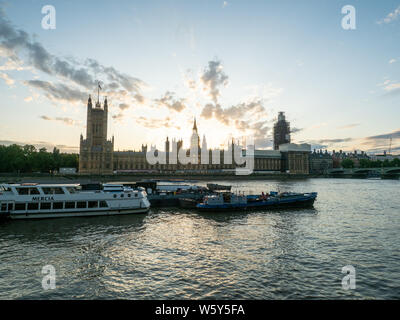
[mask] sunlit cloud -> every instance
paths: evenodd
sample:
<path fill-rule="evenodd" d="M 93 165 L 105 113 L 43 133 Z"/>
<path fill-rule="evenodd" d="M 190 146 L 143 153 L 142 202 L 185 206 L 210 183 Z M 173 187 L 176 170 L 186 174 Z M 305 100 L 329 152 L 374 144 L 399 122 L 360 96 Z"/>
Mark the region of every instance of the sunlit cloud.
<path fill-rule="evenodd" d="M 50 121 L 59 121 L 67 125 L 71 126 L 76 125 L 80 126 L 81 125 L 81 121 L 72 119 L 67 117 L 57 117 L 53 118 L 43 115 L 39 117 L 43 120 Z"/>
<path fill-rule="evenodd" d="M 44 92 L 46 97 L 53 102 L 59 100 L 75 102 L 80 100 L 84 100 L 84 96 L 88 97 L 86 91 L 92 92 L 97 86 L 97 80 L 101 81 L 103 90 L 103 94 L 112 96 L 121 103 L 124 103 L 127 95 L 140 102 L 145 101 L 141 94 L 141 90 L 147 86 L 142 80 L 123 73 L 110 66 L 105 66 L 93 59 L 87 59 L 81 62 L 74 58 L 62 58 L 50 53 L 42 44 L 24 30 L 16 28 L 7 18 L 2 10 L 0 12 L 0 50 L 2 59 L 6 59 L 6 63 L 0 66 L 0 70 L 14 70 L 19 71 L 25 69 L 29 69 L 33 72 L 39 72 L 57 79 L 60 83 L 53 80 L 42 81 L 37 79 L 38 75 L 35 75 L 36 80 L 29 80 L 22 83 L 40 90 Z M 9 78 L 6 74 L 2 73 L 0 75 L 8 84 L 12 84 L 13 80 Z M 26 61 L 25 65 L 22 61 Z"/>
<path fill-rule="evenodd" d="M 337 129 L 349 129 L 354 128 L 360 125 L 360 123 L 355 123 L 353 124 L 349 124 L 337 127 L 339 128 Z"/>
<path fill-rule="evenodd" d="M 13 86 L 15 82 L 14 79 L 13 79 L 6 73 L 0 72 L 0 78 L 2 78 L 8 86 Z"/>
<path fill-rule="evenodd" d="M 182 110 L 186 108 L 185 103 L 185 99 L 179 99 L 175 98 L 175 94 L 172 92 L 167 91 L 160 99 L 155 99 L 154 102 L 159 106 L 163 106 L 171 110 L 173 110 L 177 112 L 181 112 Z"/>
<path fill-rule="evenodd" d="M 376 23 L 380 24 L 384 24 L 383 23 L 387 24 L 392 22 L 397 19 L 400 14 L 400 6 L 393 10 L 395 11 L 389 13 L 386 17 Z"/>
<path fill-rule="evenodd" d="M 209 96 L 216 105 L 218 102 L 218 98 L 220 94 L 220 88 L 226 86 L 228 83 L 228 76 L 223 72 L 223 68 L 222 63 L 218 60 L 213 60 L 208 62 L 208 66 L 204 70 L 200 78 L 203 85 L 203 89 Z"/>

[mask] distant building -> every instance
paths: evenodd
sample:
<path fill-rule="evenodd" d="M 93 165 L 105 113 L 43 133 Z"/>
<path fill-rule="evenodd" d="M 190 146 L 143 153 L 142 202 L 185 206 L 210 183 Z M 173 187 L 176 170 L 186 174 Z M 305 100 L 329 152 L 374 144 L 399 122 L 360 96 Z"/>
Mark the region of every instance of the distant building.
<path fill-rule="evenodd" d="M 328 170 L 332 169 L 333 167 L 333 158 L 331 154 L 326 150 L 323 153 L 322 150 L 316 151 L 314 148 L 314 150 L 310 155 L 310 173 L 313 174 L 326 174 Z"/>
<path fill-rule="evenodd" d="M 282 170 L 282 155 L 280 151 L 276 150 L 254 150 L 254 171 L 267 172 L 273 172 L 280 173 Z"/>
<path fill-rule="evenodd" d="M 384 150 L 383 154 L 375 154 L 370 156 L 370 159 L 373 161 L 384 161 L 386 160 L 391 161 L 397 158 L 398 159 L 400 159 L 400 155 L 396 155 L 390 154 L 385 151 Z"/>
<path fill-rule="evenodd" d="M 276 123 L 274 125 L 273 132 L 274 146 L 274 150 L 279 150 L 279 145 L 290 143 L 290 123 L 286 121 L 285 117 L 284 112 L 279 112 L 278 119 Z"/>
<path fill-rule="evenodd" d="M 311 144 L 300 144 L 286 143 L 288 144 L 283 144 L 279 146 L 279 150 L 282 155 L 282 171 L 292 174 L 310 174 L 310 162 Z"/>
<path fill-rule="evenodd" d="M 98 99 L 95 108 L 92 107 L 92 101 L 89 95 L 87 106 L 87 115 L 86 138 L 85 140 L 81 134 L 80 141 L 79 170 L 81 174 L 113 174 L 113 160 L 114 138 L 113 136 L 111 140 L 107 140 L 107 125 L 108 109 L 107 98 L 105 99 L 103 109 Z"/>
<path fill-rule="evenodd" d="M 333 164 L 333 168 L 340 168 L 342 167 L 341 162 L 346 159 L 349 159 L 353 161 L 354 165 L 357 169 L 360 165 L 360 161 L 361 159 L 365 159 L 367 160 L 371 158 L 363 151 L 359 152 L 356 151 L 352 152 L 343 152 L 341 149 L 339 152 L 335 152 L 335 150 L 333 150 L 332 155 Z"/>
<path fill-rule="evenodd" d="M 192 149 L 196 147 L 199 153 L 200 147 L 200 139 L 197 128 L 196 119 L 195 117 L 194 122 L 193 128 L 192 130 L 192 134 L 190 142 L 190 148 Z"/>
<path fill-rule="evenodd" d="M 198 149 L 198 159 L 195 163 L 183 164 L 176 160 L 179 150 L 184 147 L 182 139 L 178 140 L 166 138 L 164 152 L 151 145 L 149 150 L 147 146 L 143 144 L 140 151 L 114 151 L 114 137 L 107 141 L 107 118 L 108 108 L 107 99 L 105 99 L 103 108 L 98 100 L 94 109 L 92 107 L 92 101 L 89 96 L 87 107 L 87 117 L 86 140 L 81 134 L 80 141 L 79 174 L 104 174 L 146 172 L 150 173 L 161 172 L 207 173 L 220 172 L 234 172 L 236 168 L 245 166 L 235 163 L 234 154 L 235 144 L 233 139 L 226 149 L 208 149 L 206 140 L 204 135 L 201 145 L 196 119 L 194 121 L 190 142 L 190 146 Z M 309 157 L 311 146 L 307 144 L 300 145 L 287 143 L 290 139 L 290 129 L 282 111 L 278 116 L 278 121 L 274 128 L 274 137 L 279 149 L 273 150 L 254 150 L 254 171 L 277 173 L 286 172 L 293 174 L 309 174 Z M 160 163 L 150 164 L 147 160 L 147 151 L 153 151 L 155 156 L 161 153 L 165 153 L 166 163 Z M 219 161 L 213 162 L 214 156 L 219 156 Z M 201 157 L 208 154 L 208 158 L 205 162 Z M 241 149 L 244 156 L 245 150 Z"/>

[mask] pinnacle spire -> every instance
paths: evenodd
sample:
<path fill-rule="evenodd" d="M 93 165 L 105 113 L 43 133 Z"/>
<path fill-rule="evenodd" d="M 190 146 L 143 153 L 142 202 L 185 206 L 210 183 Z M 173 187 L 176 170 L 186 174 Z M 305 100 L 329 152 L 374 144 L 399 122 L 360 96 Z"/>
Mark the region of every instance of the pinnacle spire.
<path fill-rule="evenodd" d="M 196 116 L 194 119 L 194 123 L 193 130 L 195 130 L 197 132 L 196 118 Z"/>

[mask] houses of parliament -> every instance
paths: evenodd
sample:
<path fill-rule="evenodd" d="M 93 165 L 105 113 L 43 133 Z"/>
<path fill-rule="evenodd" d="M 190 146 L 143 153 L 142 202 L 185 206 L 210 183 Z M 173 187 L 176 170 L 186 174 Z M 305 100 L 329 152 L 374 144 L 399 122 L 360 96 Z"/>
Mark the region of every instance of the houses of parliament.
<path fill-rule="evenodd" d="M 79 163 L 79 173 L 93 175 L 108 175 L 122 173 L 154 172 L 195 172 L 201 174 L 211 174 L 217 172 L 232 172 L 240 165 L 235 164 L 233 155 L 234 141 L 228 146 L 228 150 L 218 150 L 220 157 L 219 165 L 211 162 L 212 154 L 215 150 L 208 150 L 206 140 L 204 136 L 201 147 L 197 126 L 195 118 L 190 141 L 192 147 L 196 147 L 200 156 L 201 149 L 209 151 L 209 161 L 205 163 L 199 159 L 196 163 L 182 164 L 178 161 L 168 161 L 176 157 L 178 152 L 183 146 L 183 141 L 174 139 L 170 142 L 167 136 L 165 143 L 165 152 L 167 160 L 165 164 L 151 164 L 146 160 L 147 145 L 142 145 L 141 151 L 114 151 L 114 137 L 107 140 L 108 101 L 106 97 L 102 106 L 98 98 L 94 107 L 90 95 L 87 106 L 86 140 L 81 133 L 80 140 Z M 284 172 L 294 174 L 309 174 L 309 157 L 311 150 L 311 146 L 307 144 L 296 144 L 290 143 L 290 127 L 284 115 L 281 111 L 274 127 L 274 150 L 254 150 L 254 172 L 260 172 L 279 173 Z"/>

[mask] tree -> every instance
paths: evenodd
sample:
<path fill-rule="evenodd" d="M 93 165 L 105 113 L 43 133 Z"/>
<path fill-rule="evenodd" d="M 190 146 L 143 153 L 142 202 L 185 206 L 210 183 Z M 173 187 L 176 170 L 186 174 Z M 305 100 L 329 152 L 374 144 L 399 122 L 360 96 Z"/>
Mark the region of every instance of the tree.
<path fill-rule="evenodd" d="M 400 167 L 400 159 L 398 158 L 396 158 L 392 160 L 391 165 L 391 166 L 396 167 Z"/>
<path fill-rule="evenodd" d="M 359 164 L 360 168 L 371 168 L 371 161 L 368 159 L 360 159 Z"/>
<path fill-rule="evenodd" d="M 344 159 L 341 163 L 342 167 L 345 168 L 354 168 L 354 164 L 353 160 L 349 159 Z"/>
<path fill-rule="evenodd" d="M 38 150 L 32 145 L 19 146 L 15 144 L 8 146 L 0 145 L 0 172 L 7 173 L 20 173 L 42 172 L 47 173 L 54 170 L 59 170 L 60 167 L 73 167 L 78 169 L 79 163 L 78 154 L 71 154 L 61 153 L 59 149 L 54 148 L 52 152 L 47 152 L 46 148 L 42 148 Z"/>

